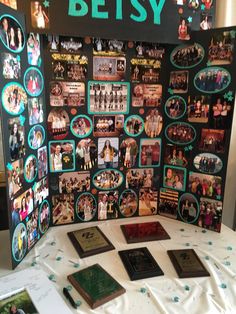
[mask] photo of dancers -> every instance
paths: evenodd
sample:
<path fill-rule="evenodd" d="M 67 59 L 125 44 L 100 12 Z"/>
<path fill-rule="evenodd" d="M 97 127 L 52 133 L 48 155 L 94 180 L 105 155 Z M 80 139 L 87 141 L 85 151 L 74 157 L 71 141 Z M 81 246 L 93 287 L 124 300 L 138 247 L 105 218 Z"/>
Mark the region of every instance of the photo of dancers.
<path fill-rule="evenodd" d="M 125 77 L 126 67 L 126 59 L 123 57 L 115 57 L 105 56 L 107 57 L 101 56 L 94 56 L 93 59 L 93 78 L 94 80 L 115 81 L 124 81 Z"/>
<path fill-rule="evenodd" d="M 135 42 L 135 44 L 136 56 L 139 58 L 148 58 L 153 59 L 162 60 L 165 54 L 165 48 L 160 46 L 156 43 L 140 42 Z"/>
<path fill-rule="evenodd" d="M 139 216 L 144 216 L 155 215 L 157 214 L 157 210 L 158 194 L 156 190 L 148 188 L 141 188 L 139 191 Z"/>
<path fill-rule="evenodd" d="M 8 80 L 9 79 L 13 80 L 14 79 L 19 80 L 17 79 L 21 78 L 21 61 L 20 56 L 16 56 L 10 53 L 2 53 L 1 59 L 2 63 L 2 74 L 4 78 Z"/>
<path fill-rule="evenodd" d="M 227 88 L 231 81 L 231 76 L 229 72 L 225 69 L 218 67 L 212 67 L 210 68 L 204 69 L 197 73 L 194 79 L 194 84 L 197 89 L 204 92 L 212 93 L 216 93 L 223 90 Z"/>
<path fill-rule="evenodd" d="M 165 105 L 165 111 L 168 117 L 172 119 L 178 119 L 184 116 L 184 115 L 186 111 L 186 103 L 184 99 L 182 97 L 178 96 L 171 96 L 167 101 Z"/>
<path fill-rule="evenodd" d="M 47 148 L 46 146 L 39 148 L 37 153 L 38 155 L 38 179 L 40 179 L 42 178 L 48 174 L 48 170 L 47 153 Z"/>
<path fill-rule="evenodd" d="M 134 167 L 138 158 L 139 149 L 137 143 L 135 139 L 131 138 L 126 138 L 128 139 L 123 140 L 120 145 L 119 155 L 120 161 L 126 168 L 130 168 Z"/>
<path fill-rule="evenodd" d="M 29 69 L 25 72 L 24 79 L 24 85 L 27 91 L 30 96 L 35 97 L 39 96 L 42 92 L 44 87 L 44 80 L 42 74 L 39 69 L 38 69 L 34 67 L 30 67 L 32 68 L 27 68 Z"/>
<path fill-rule="evenodd" d="M 11 161 L 15 161 L 21 158 L 25 155 L 25 130 L 24 126 L 22 126 L 20 122 L 20 118 L 13 118 L 8 120 L 9 140 L 9 149 Z"/>
<path fill-rule="evenodd" d="M 194 11 L 194 12 L 199 8 L 200 4 L 200 0 L 188 0 L 188 7 Z"/>
<path fill-rule="evenodd" d="M 186 169 L 178 167 L 172 166 L 164 166 L 164 172 L 163 185 L 164 187 L 173 189 L 179 191 L 185 191 L 186 185 Z"/>
<path fill-rule="evenodd" d="M 188 96 L 188 121 L 194 123 L 207 123 L 209 118 L 209 110 L 211 102 L 211 96 L 208 96 L 203 95 L 199 96 Z"/>
<path fill-rule="evenodd" d="M 136 115 L 132 115 L 128 117 L 125 122 L 125 131 L 128 136 L 136 137 L 142 134 L 142 133 L 144 129 L 144 122 L 142 118 L 140 116 Z"/>
<path fill-rule="evenodd" d="M 85 81 L 85 80 L 87 76 L 87 68 L 88 60 L 86 56 L 82 56 L 78 61 L 73 61 L 69 62 L 69 60 L 66 65 L 67 76 L 68 80 L 77 81 Z"/>
<path fill-rule="evenodd" d="M 57 225 L 64 224 L 72 223 L 74 220 L 74 194 L 61 194 L 59 195 L 53 195 L 52 198 L 52 205 L 53 221 L 53 225 Z"/>
<path fill-rule="evenodd" d="M 196 224 L 197 220 L 199 216 L 199 204 L 195 196 L 191 194 L 187 193 L 186 193 L 182 195 L 179 200 L 178 211 L 179 216 L 181 219 L 183 221 L 190 224 Z"/>
<path fill-rule="evenodd" d="M 58 40 L 60 43 L 60 52 L 63 53 L 79 53 L 83 48 L 83 38 L 75 37 L 68 37 L 60 36 Z"/>
<path fill-rule="evenodd" d="M 187 93 L 188 89 L 189 72 L 187 71 L 172 71 L 170 74 L 169 88 L 175 93 Z"/>
<path fill-rule="evenodd" d="M 33 155 L 29 155 L 26 160 L 25 162 L 24 169 L 24 174 L 25 180 L 29 183 L 33 182 L 35 179 L 37 175 L 38 168 L 37 165 L 37 158 Z"/>
<path fill-rule="evenodd" d="M 2 15 L 0 19 L 0 38 L 5 47 L 11 51 L 15 53 L 19 53 L 23 50 L 25 43 L 25 39 L 23 30 L 19 22 L 14 18 L 6 14 L 7 15 Z"/>
<path fill-rule="evenodd" d="M 208 10 L 210 10 L 212 7 L 214 3 L 214 0 L 201 0 L 204 5 L 205 5 L 205 9 Z"/>
<path fill-rule="evenodd" d="M 74 141 L 65 140 L 63 141 L 53 141 L 49 142 L 50 160 L 50 171 L 53 172 L 73 171 L 75 168 L 75 152 Z"/>
<path fill-rule="evenodd" d="M 204 154 L 200 154 L 195 157 L 193 163 L 196 169 L 202 173 L 215 174 L 221 171 L 223 164 L 222 160 L 217 156 L 213 154 L 207 153 L 202 153 Z"/>
<path fill-rule="evenodd" d="M 127 42 L 124 41 L 120 41 L 116 39 L 111 40 L 98 38 L 93 38 L 93 53 L 94 55 L 115 56 L 121 56 L 125 55 L 127 48 Z"/>
<path fill-rule="evenodd" d="M 28 37 L 27 44 L 27 49 L 28 61 L 29 65 L 36 66 L 40 66 L 41 64 L 41 60 L 40 43 L 40 39 L 39 34 L 30 33 Z"/>
<path fill-rule="evenodd" d="M 128 104 L 129 98 L 129 83 L 123 83 L 99 82 L 89 81 L 88 84 L 89 95 L 88 102 L 88 111 L 90 114 L 113 113 L 123 114 L 128 114 L 128 110 L 129 108 Z"/>
<path fill-rule="evenodd" d="M 23 186 L 24 179 L 23 168 L 23 159 L 19 159 L 11 163 L 11 167 L 7 169 L 8 184 L 9 198 L 12 199 L 22 190 Z"/>
<path fill-rule="evenodd" d="M 68 114 L 64 109 L 60 108 L 56 108 L 51 110 L 48 116 L 47 125 L 47 129 L 52 136 L 55 140 L 60 140 L 65 138 L 68 134 L 69 129 L 70 125 L 70 122 Z"/>
<path fill-rule="evenodd" d="M 27 232 L 28 240 L 28 250 L 30 250 L 38 240 L 38 208 L 35 210 L 34 210 L 31 216 L 27 222 L 26 223 Z"/>
<path fill-rule="evenodd" d="M 40 1 L 31 1 L 31 24 L 33 28 L 40 29 L 49 29 L 50 27 L 49 10 L 49 6 L 44 5 L 44 3 L 42 0 Z"/>
<path fill-rule="evenodd" d="M 39 98 L 29 98 L 28 101 L 28 107 L 29 119 L 29 123 L 30 125 L 34 125 L 40 123 L 42 123 L 44 120 L 43 100 L 41 97 Z"/>
<path fill-rule="evenodd" d="M 179 192 L 169 189 L 160 188 L 160 196 L 158 210 L 158 214 L 159 214 L 166 217 L 174 219 L 177 219 L 178 202 L 179 196 Z"/>
<path fill-rule="evenodd" d="M 232 106 L 233 102 L 230 102 L 225 99 L 222 97 L 218 97 L 218 94 L 217 96 L 214 100 L 212 109 L 213 113 L 213 119 L 209 120 L 211 121 L 210 126 L 211 126 L 216 129 L 226 129 L 230 128 L 232 121 L 232 115 L 230 114 L 232 109 Z"/>
<path fill-rule="evenodd" d="M 93 135 L 96 137 L 106 137 L 104 136 L 110 137 L 119 136 L 123 134 L 124 130 L 124 115 L 94 115 L 93 118 L 93 124 L 94 128 L 93 131 Z"/>
<path fill-rule="evenodd" d="M 42 234 L 43 234 L 48 230 L 50 221 L 50 208 L 49 204 L 47 200 L 45 200 L 41 203 L 39 211 L 39 229 Z"/>
<path fill-rule="evenodd" d="M 182 17 L 181 16 L 180 21 L 178 28 L 178 39 L 184 41 L 190 40 L 190 37 L 191 29 L 188 22 L 188 19 L 184 17 Z"/>
<path fill-rule="evenodd" d="M 224 153 L 225 149 L 225 131 L 223 130 L 206 129 L 202 129 L 201 132 L 201 136 L 199 144 L 199 149 L 205 151 L 205 152 L 216 153 Z"/>
<path fill-rule="evenodd" d="M 158 167 L 160 166 L 161 148 L 161 139 L 141 139 L 140 144 L 139 167 Z"/>
<path fill-rule="evenodd" d="M 85 222 L 87 221 L 91 221 L 94 217 L 97 211 L 97 204 L 95 199 L 93 195 L 89 193 L 84 193 L 78 197 L 76 204 L 76 213 L 79 219 Z"/>
<path fill-rule="evenodd" d="M 10 83 L 5 86 L 2 91 L 2 104 L 4 108 L 9 114 L 14 115 L 20 115 L 25 109 L 27 105 L 28 100 L 27 95 L 23 87 L 19 84 L 15 82 L 16 83 Z"/>
<path fill-rule="evenodd" d="M 88 138 L 86 139 L 82 139 L 82 140 L 78 142 L 76 149 L 76 156 L 77 166 L 79 170 L 87 170 L 91 169 L 96 165 L 97 161 L 97 154 L 98 154 L 96 145 L 93 140 L 92 140 Z"/>
<path fill-rule="evenodd" d="M 118 191 L 103 191 L 98 193 L 98 220 L 114 219 L 118 218 L 119 207 L 118 200 L 119 196 Z"/>
<path fill-rule="evenodd" d="M 222 32 L 222 34 L 218 34 L 212 37 L 209 47 L 208 55 L 208 59 L 212 66 L 213 65 L 224 65 L 231 64 L 233 60 L 234 43 L 234 39 L 232 33 L 228 31 L 229 32 Z"/>
<path fill-rule="evenodd" d="M 45 132 L 44 128 L 40 125 L 34 125 L 30 130 L 28 136 L 28 145 L 29 145 L 31 149 L 35 150 L 41 147 L 44 142 L 45 138 Z"/>
<path fill-rule="evenodd" d="M 92 131 L 93 125 L 92 121 L 88 116 L 84 115 L 79 115 L 74 118 L 73 119 L 71 122 L 70 128 L 73 135 L 79 138 L 84 138 L 90 135 Z"/>
<path fill-rule="evenodd" d="M 0 4 L 1 3 L 12 8 L 13 9 L 17 10 L 17 0 L 0 0 Z"/>
<path fill-rule="evenodd" d="M 34 204 L 35 208 L 39 207 L 42 202 L 48 197 L 49 193 L 48 178 L 46 177 L 36 183 L 34 189 Z"/>
<path fill-rule="evenodd" d="M 196 136 L 196 132 L 194 128 L 189 124 L 182 122 L 171 123 L 166 129 L 165 132 L 167 139 L 176 144 L 182 145 L 187 144 L 193 142 Z"/>
<path fill-rule="evenodd" d="M 26 253 L 27 249 L 27 233 L 25 225 L 22 223 L 19 223 L 14 231 L 12 239 L 12 252 L 14 260 L 18 262 L 22 260 L 24 257 Z"/>
<path fill-rule="evenodd" d="M 222 216 L 223 205 L 221 201 L 218 201 L 206 198 L 201 198 L 200 201 L 200 213 L 198 221 L 198 226 L 207 229 L 218 232 L 221 230 Z"/>
<path fill-rule="evenodd" d="M 99 138 L 98 141 L 98 168 L 117 168 L 118 166 L 118 161 L 119 143 L 119 139 L 117 138 L 108 138 L 110 139 L 103 138 Z"/>
<path fill-rule="evenodd" d="M 161 105 L 162 97 L 162 85 L 156 84 L 135 84 L 133 85 L 132 96 L 132 106 L 135 107 L 158 107 Z"/>
<path fill-rule="evenodd" d="M 137 195 L 133 190 L 129 189 L 130 190 L 124 190 L 121 195 L 119 199 L 119 209 L 121 214 L 125 217 L 132 217 L 136 212 L 138 208 L 138 199 Z"/>
<path fill-rule="evenodd" d="M 171 54 L 171 61 L 176 67 L 181 68 L 191 68 L 197 65 L 203 60 L 205 53 L 203 47 L 197 43 L 194 43 L 194 44 L 182 46 L 175 48 L 173 52 Z"/>
<path fill-rule="evenodd" d="M 163 125 L 163 119 L 162 115 L 158 109 L 151 109 L 146 113 L 145 126 L 145 131 L 148 137 L 154 138 L 158 136 L 161 132 Z"/>
<path fill-rule="evenodd" d="M 174 166 L 187 167 L 190 157 L 190 153 L 184 150 L 184 148 L 180 146 L 169 144 L 168 143 L 165 147 L 165 153 L 164 160 L 165 164 L 173 165 Z"/>
<path fill-rule="evenodd" d="M 222 178 L 220 177 L 206 174 L 191 172 L 189 174 L 189 190 L 193 193 L 198 195 L 199 196 L 205 196 L 214 198 L 223 196 L 222 195 Z"/>
<path fill-rule="evenodd" d="M 160 79 L 160 69 L 161 65 L 160 61 L 151 59 L 137 59 L 133 58 L 135 59 L 131 59 L 131 81 L 135 83 L 146 83 L 155 84 L 159 83 Z"/>
<path fill-rule="evenodd" d="M 142 188 L 152 188 L 154 185 L 154 169 L 150 168 L 146 168 L 148 169 L 128 169 L 126 173 L 126 189 L 134 189 L 138 190 Z"/>
<path fill-rule="evenodd" d="M 59 175 L 58 184 L 58 190 L 60 194 L 70 194 L 76 192 L 86 192 L 91 189 L 90 188 L 90 173 L 89 171 L 86 171 L 82 172 L 70 172 L 62 174 Z"/>
<path fill-rule="evenodd" d="M 93 178 L 93 183 L 95 187 L 101 190 L 110 190 L 118 188 L 123 182 L 123 175 L 120 171 L 113 169 L 115 170 L 110 169 L 112 170 L 101 170 L 94 175 Z"/>

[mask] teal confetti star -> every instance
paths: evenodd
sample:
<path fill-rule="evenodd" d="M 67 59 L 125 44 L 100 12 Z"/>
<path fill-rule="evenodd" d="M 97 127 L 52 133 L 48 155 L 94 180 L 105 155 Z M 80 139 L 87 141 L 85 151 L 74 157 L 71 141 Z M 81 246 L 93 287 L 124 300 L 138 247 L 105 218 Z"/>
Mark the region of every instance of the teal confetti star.
<path fill-rule="evenodd" d="M 55 276 L 52 274 L 48 276 L 48 279 L 54 282 L 56 282 Z"/>
<path fill-rule="evenodd" d="M 31 263 L 31 266 L 34 267 L 37 263 L 35 261 Z"/>
<path fill-rule="evenodd" d="M 190 246 L 190 243 L 188 243 L 184 244 L 188 247 Z"/>
<path fill-rule="evenodd" d="M 201 10 L 204 11 L 205 9 L 205 5 L 203 3 L 201 6 Z"/>
<path fill-rule="evenodd" d="M 228 96 L 233 96 L 233 92 L 231 91 L 229 91 L 228 94 Z"/>
<path fill-rule="evenodd" d="M 187 285 L 186 284 L 185 289 L 186 291 L 190 291 L 190 287 Z"/>
<path fill-rule="evenodd" d="M 209 260 L 210 259 L 209 256 L 205 256 L 205 260 Z"/>
<path fill-rule="evenodd" d="M 235 38 L 236 36 L 236 31 L 232 30 L 231 32 L 230 30 L 230 34 L 232 38 Z"/>
<path fill-rule="evenodd" d="M 45 0 L 43 3 L 43 4 L 45 8 L 49 8 L 50 4 L 51 3 L 47 0 Z"/>
<path fill-rule="evenodd" d="M 213 244 L 211 240 L 210 242 L 209 240 L 208 245 L 212 245 Z"/>
<path fill-rule="evenodd" d="M 202 233 L 207 233 L 207 230 L 203 229 L 205 230 L 202 230 Z"/>
<path fill-rule="evenodd" d="M 228 99 L 228 94 L 226 92 L 224 95 L 224 99 Z"/>
<path fill-rule="evenodd" d="M 80 300 L 77 300 L 75 303 L 78 308 L 82 303 Z"/>
<path fill-rule="evenodd" d="M 55 240 L 54 242 L 53 240 L 50 244 L 51 246 L 55 246 L 56 244 Z"/>
<path fill-rule="evenodd" d="M 179 302 L 179 297 L 175 296 L 173 299 L 174 302 L 177 303 Z"/>
<path fill-rule="evenodd" d="M 228 251 L 232 251 L 232 247 L 230 246 L 228 246 L 227 249 Z"/>
<path fill-rule="evenodd" d="M 20 115 L 20 118 L 19 116 L 21 126 L 25 126 L 24 125 L 26 118 L 24 116 Z"/>
<path fill-rule="evenodd" d="M 186 230 L 182 228 L 182 229 L 179 230 L 182 232 L 184 232 Z"/>
<path fill-rule="evenodd" d="M 219 195 L 217 195 L 216 198 L 217 200 L 221 200 L 221 196 Z"/>
<path fill-rule="evenodd" d="M 232 264 L 228 261 L 227 260 L 224 264 L 227 266 L 230 266 Z"/>
<path fill-rule="evenodd" d="M 223 283 L 219 286 L 223 289 L 226 289 L 227 287 L 228 286 L 224 283 Z"/>
<path fill-rule="evenodd" d="M 228 96 L 228 100 L 231 101 L 233 101 L 233 96 Z"/>
<path fill-rule="evenodd" d="M 174 93 L 172 89 L 170 88 L 169 87 L 168 92 L 169 94 L 173 95 Z"/>
<path fill-rule="evenodd" d="M 8 163 L 7 166 L 6 166 L 9 171 L 12 171 L 13 169 L 13 167 L 11 163 Z"/>
<path fill-rule="evenodd" d="M 72 286 L 70 285 L 69 285 L 65 288 L 69 291 L 73 290 L 72 289 Z"/>
<path fill-rule="evenodd" d="M 208 61 L 207 64 L 207 66 L 211 66 L 212 65 L 211 61 Z"/>
<path fill-rule="evenodd" d="M 140 292 L 142 293 L 146 293 L 147 289 L 146 291 L 146 288 L 140 288 Z"/>
<path fill-rule="evenodd" d="M 62 257 L 58 257 L 57 256 L 56 261 L 61 261 L 62 259 Z"/>
<path fill-rule="evenodd" d="M 188 146 L 187 148 L 186 146 L 184 149 L 185 152 L 188 152 L 189 150 Z"/>
<path fill-rule="evenodd" d="M 192 23 L 193 18 L 190 16 L 188 18 L 188 22 L 191 23 Z"/>
<path fill-rule="evenodd" d="M 193 150 L 193 146 L 191 145 L 188 147 L 190 151 Z"/>

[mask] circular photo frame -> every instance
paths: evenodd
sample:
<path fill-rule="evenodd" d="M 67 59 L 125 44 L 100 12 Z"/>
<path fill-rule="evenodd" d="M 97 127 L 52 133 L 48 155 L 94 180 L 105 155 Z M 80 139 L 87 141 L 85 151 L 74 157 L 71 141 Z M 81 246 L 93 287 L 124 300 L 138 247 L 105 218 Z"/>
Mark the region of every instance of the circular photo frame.
<path fill-rule="evenodd" d="M 175 122 L 168 125 L 165 130 L 165 135 L 166 137 L 171 143 L 179 145 L 186 145 L 191 143 L 195 140 L 196 136 L 196 131 L 193 126 L 187 123 L 183 122 Z"/>
<path fill-rule="evenodd" d="M 213 154 L 209 153 L 203 153 L 196 155 L 193 161 L 194 167 L 199 171 L 203 173 L 211 174 L 215 174 L 221 171 L 223 166 L 223 161 L 217 156 Z"/>
<path fill-rule="evenodd" d="M 74 117 L 72 121 L 71 120 L 70 128 L 73 135 L 79 138 L 83 138 L 87 137 L 91 134 L 93 129 L 93 125 L 92 121 L 88 116 L 84 115 L 79 115 L 75 117 Z"/>
<path fill-rule="evenodd" d="M 30 130 L 28 136 L 28 144 L 31 149 L 35 150 L 39 148 L 43 145 L 45 138 L 45 131 L 43 127 L 44 126 L 38 125 L 34 125 Z"/>
<path fill-rule="evenodd" d="M 10 51 L 14 53 L 19 53 L 23 51 L 25 44 L 25 35 L 22 27 L 20 23 L 13 16 L 5 14 L 0 17 L 0 23 L 1 27 L 0 38 L 5 47 Z"/>
<path fill-rule="evenodd" d="M 167 116 L 171 119 L 172 119 L 176 120 L 181 118 L 185 115 L 187 107 L 186 102 L 184 98 L 180 96 L 172 96 L 166 101 L 165 106 L 165 112 Z"/>
<path fill-rule="evenodd" d="M 180 198 L 178 204 L 178 213 L 182 221 L 187 222 L 185 223 L 193 224 L 197 222 L 199 216 L 200 210 L 199 202 L 195 196 L 189 193 L 184 193 Z"/>
<path fill-rule="evenodd" d="M 181 45 L 175 48 L 172 52 L 170 58 L 171 63 L 177 68 L 182 69 L 189 69 L 194 67 L 201 63 L 205 55 L 205 53 L 204 49 L 201 45 L 197 43 L 192 43 L 194 44 L 185 45 Z"/>
<path fill-rule="evenodd" d="M 48 201 L 46 200 L 44 200 L 41 204 L 39 210 L 39 229 L 42 234 L 43 234 L 48 230 L 50 222 L 50 206 Z"/>
<path fill-rule="evenodd" d="M 86 222 L 90 221 L 95 217 L 97 210 L 97 203 L 95 197 L 90 193 L 82 193 L 78 198 L 76 202 L 76 212 L 77 216 L 81 221 Z"/>
<path fill-rule="evenodd" d="M 125 217 L 132 217 L 136 212 L 138 208 L 138 198 L 136 193 L 131 189 L 126 189 L 128 190 L 124 190 L 120 196 L 119 201 L 119 209 L 121 214 Z"/>
<path fill-rule="evenodd" d="M 93 184 L 97 189 L 102 190 L 106 190 L 108 191 L 116 189 L 121 186 L 124 180 L 123 173 L 115 169 L 107 169 L 105 170 L 101 170 L 96 173 L 95 174 L 93 177 Z"/>
<path fill-rule="evenodd" d="M 25 223 L 19 223 L 15 229 L 13 234 L 12 241 L 12 255 L 14 259 L 16 262 L 20 262 L 24 257 L 27 251 L 27 230 L 25 225 L 23 224 Z"/>
<path fill-rule="evenodd" d="M 24 169 L 24 175 L 25 179 L 28 183 L 32 183 L 35 179 L 38 173 L 38 164 L 36 156 L 32 155 L 29 155 L 25 162 Z"/>
<path fill-rule="evenodd" d="M 125 120 L 125 124 L 124 125 L 125 131 L 127 135 L 133 137 L 137 137 L 142 134 L 142 133 L 144 129 L 144 121 L 140 116 L 136 115 L 131 115 Z"/>
<path fill-rule="evenodd" d="M 26 93 L 25 90 L 22 85 L 16 82 L 13 82 L 6 84 L 2 90 L 2 103 L 3 107 L 7 113 L 14 116 L 19 115 L 23 113 L 26 107 L 28 102 L 28 98 Z"/>
<path fill-rule="evenodd" d="M 42 92 L 44 88 L 44 81 L 43 76 L 40 70 L 34 67 L 31 67 L 27 69 L 24 75 L 24 85 L 27 92 L 31 97 L 39 97 Z"/>

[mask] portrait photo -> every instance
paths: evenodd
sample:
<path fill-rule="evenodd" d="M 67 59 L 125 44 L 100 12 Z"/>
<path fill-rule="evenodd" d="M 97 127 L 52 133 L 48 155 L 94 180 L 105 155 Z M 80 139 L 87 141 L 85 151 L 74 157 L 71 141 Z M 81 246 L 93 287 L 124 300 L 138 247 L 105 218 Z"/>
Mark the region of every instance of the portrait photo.
<path fill-rule="evenodd" d="M 187 18 L 181 16 L 178 28 L 178 39 L 183 41 L 187 41 L 191 39 L 190 38 L 191 29 Z"/>
<path fill-rule="evenodd" d="M 30 130 L 28 136 L 28 145 L 29 145 L 31 149 L 35 150 L 39 148 L 43 145 L 45 138 L 45 131 L 43 127 L 44 126 L 38 125 L 34 125 Z"/>
<path fill-rule="evenodd" d="M 49 204 L 47 200 L 45 200 L 40 204 L 39 215 L 39 229 L 42 234 L 43 234 L 48 230 L 50 222 L 50 208 Z"/>
<path fill-rule="evenodd" d="M 119 195 L 118 191 L 100 191 L 98 194 L 98 220 L 101 220 L 114 219 L 118 218 L 119 208 Z"/>
<path fill-rule="evenodd" d="M 44 30 L 45 29 L 49 29 L 50 27 L 50 26 L 49 7 L 47 7 L 45 6 L 43 1 L 42 0 L 38 1 L 31 1 L 31 24 L 33 28 L 38 29 Z"/>
<path fill-rule="evenodd" d="M 42 74 L 39 69 L 32 67 L 31 68 L 27 68 L 29 69 L 25 72 L 24 79 L 24 84 L 27 91 L 30 96 L 35 97 L 39 96 L 42 92 L 44 87 L 44 80 Z"/>
<path fill-rule="evenodd" d="M 37 164 L 37 158 L 33 155 L 29 155 L 26 160 L 24 166 L 24 174 L 25 180 L 29 183 L 33 182 L 35 179 L 36 178 L 38 169 Z"/>
<path fill-rule="evenodd" d="M 38 208 L 34 210 L 29 218 L 29 219 L 26 223 L 27 233 L 28 239 L 28 250 L 30 250 L 38 240 L 38 233 L 39 235 L 38 228 Z"/>
<path fill-rule="evenodd" d="M 103 138 L 99 138 L 98 141 L 98 168 L 117 168 L 118 166 L 119 142 L 119 138 L 108 138 L 110 139 Z"/>
<path fill-rule="evenodd" d="M 72 172 L 64 173 L 59 175 L 58 184 L 58 190 L 60 194 L 70 194 L 76 192 L 86 192 L 91 189 L 90 188 L 90 172 L 88 171 L 84 171 L 80 172 Z"/>
<path fill-rule="evenodd" d="M 13 161 L 17 160 L 25 155 L 25 130 L 24 126 L 21 125 L 20 118 L 16 117 L 18 118 L 13 118 L 8 120 L 9 140 L 9 150 L 11 161 Z"/>
<path fill-rule="evenodd" d="M 131 168 L 135 166 L 137 159 L 138 161 L 139 148 L 137 142 L 134 138 L 126 138 L 121 142 L 119 152 L 120 162 L 127 168 Z"/>

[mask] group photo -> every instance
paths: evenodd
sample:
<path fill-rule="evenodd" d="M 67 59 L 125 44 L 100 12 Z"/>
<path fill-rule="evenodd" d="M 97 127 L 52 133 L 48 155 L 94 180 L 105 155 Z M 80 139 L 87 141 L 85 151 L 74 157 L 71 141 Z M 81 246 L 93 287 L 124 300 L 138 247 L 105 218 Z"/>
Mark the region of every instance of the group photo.
<path fill-rule="evenodd" d="M 50 134 L 56 140 L 64 139 L 68 134 L 69 129 L 70 125 L 70 120 L 68 114 L 64 109 L 60 108 L 56 108 L 51 110 L 48 116 L 47 123 L 47 128 Z"/>
<path fill-rule="evenodd" d="M 126 173 L 126 189 L 134 189 L 138 190 L 142 188 L 153 188 L 154 184 L 154 169 L 150 168 L 146 168 L 148 169 L 128 169 Z"/>
<path fill-rule="evenodd" d="M 130 190 L 124 190 L 121 195 L 119 199 L 119 209 L 121 214 L 126 217 L 132 217 L 136 212 L 138 208 L 138 199 L 137 195 L 133 190 L 129 189 Z"/>
<path fill-rule="evenodd" d="M 19 159 L 11 163 L 11 165 L 10 169 L 7 170 L 8 182 L 9 190 L 9 194 L 8 194 L 10 199 L 14 199 L 13 198 L 16 194 L 20 192 L 23 187 L 24 177 L 23 163 L 23 159 Z"/>
<path fill-rule="evenodd" d="M 164 162 L 167 164 L 175 166 L 185 167 L 189 164 L 190 154 L 183 149 L 183 147 L 176 145 L 171 144 L 167 144 L 165 148 Z"/>
<path fill-rule="evenodd" d="M 189 96 L 188 99 L 188 111 L 187 109 L 188 115 L 188 121 L 194 123 L 207 123 L 209 119 L 210 114 L 211 96 L 208 96 L 202 95 L 200 96 Z"/>
<path fill-rule="evenodd" d="M 205 152 L 216 153 L 223 153 L 225 150 L 225 130 L 206 129 L 202 129 L 201 132 L 201 136 L 199 144 L 199 149 L 205 151 Z"/>
<path fill-rule="evenodd" d="M 123 135 L 124 131 L 124 115 L 94 115 L 93 118 L 93 135 L 96 137 L 106 137 L 104 136 L 110 137 L 114 137 L 118 136 Z"/>
<path fill-rule="evenodd" d="M 161 148 L 161 139 L 141 139 L 140 145 L 139 164 L 140 167 L 158 167 L 160 166 Z"/>
<path fill-rule="evenodd" d="M 64 224 L 73 222 L 74 220 L 74 194 L 62 194 L 58 195 L 53 195 L 52 198 L 52 208 L 53 224 L 56 225 Z"/>
<path fill-rule="evenodd" d="M 123 182 L 123 175 L 120 171 L 113 169 L 115 170 L 101 170 L 93 176 L 93 183 L 95 187 L 101 190 L 111 190 L 119 187 Z"/>
<path fill-rule="evenodd" d="M 190 172 L 189 177 L 189 189 L 191 192 L 200 196 L 205 196 L 214 198 L 223 196 L 222 195 L 222 178 L 220 177 L 206 174 Z"/>
<path fill-rule="evenodd" d="M 231 76 L 229 72 L 225 69 L 217 67 L 214 67 L 210 68 L 204 69 L 197 73 L 194 79 L 194 83 L 196 88 L 200 91 L 211 93 L 216 93 L 221 91 L 227 88 L 231 81 Z"/>
<path fill-rule="evenodd" d="M 205 173 L 214 174 L 220 172 L 223 166 L 223 163 L 221 159 L 217 156 L 213 154 L 207 153 L 203 153 L 198 155 L 194 158 L 194 159 L 193 163 L 196 169 L 201 172 Z"/>
<path fill-rule="evenodd" d="M 10 83 L 6 85 L 2 91 L 2 104 L 5 110 L 10 114 L 16 116 L 16 115 L 20 115 L 25 109 L 27 105 L 28 99 L 27 95 L 23 87 L 23 86 L 18 83 L 14 82 L 16 83 Z"/>
<path fill-rule="evenodd" d="M 131 138 L 127 138 L 121 142 L 119 152 L 120 162 L 127 168 L 131 168 L 135 166 L 136 162 L 138 159 L 139 148 L 137 143 L 135 139 Z"/>
<path fill-rule="evenodd" d="M 187 93 L 188 89 L 189 72 L 187 71 L 172 71 L 170 74 L 169 87 L 174 93 L 178 93 L 182 94 L 183 93 Z"/>
<path fill-rule="evenodd" d="M 213 231 L 220 232 L 222 219 L 222 215 L 223 205 L 221 201 L 218 201 L 206 198 L 201 198 L 200 201 L 200 212 L 198 222 L 198 226 L 208 229 Z"/>
<path fill-rule="evenodd" d="M 0 38 L 3 44 L 11 51 L 15 53 L 18 53 L 22 51 L 24 47 L 25 43 L 25 39 L 24 34 L 22 27 L 17 20 L 6 14 L 1 16 L 0 21 Z"/>
<path fill-rule="evenodd" d="M 160 134 L 163 126 L 163 119 L 162 115 L 158 109 L 152 109 L 147 112 L 145 122 L 145 131 L 148 137 L 154 138 Z"/>
<path fill-rule="evenodd" d="M 187 193 L 186 193 L 182 195 L 179 200 L 178 213 L 182 221 L 186 222 L 190 224 L 192 223 L 196 223 L 199 216 L 199 204 L 195 196 L 191 194 Z"/>
<path fill-rule="evenodd" d="M 82 172 L 70 172 L 59 175 L 58 189 L 60 194 L 70 194 L 76 192 L 85 192 L 89 190 L 90 190 L 90 173 L 89 171 L 86 171 Z"/>
<path fill-rule="evenodd" d="M 161 105 L 162 97 L 162 85 L 158 84 L 134 84 L 132 90 L 132 106 L 135 107 L 158 107 Z"/>
<path fill-rule="evenodd" d="M 172 52 L 171 57 L 171 61 L 176 67 L 181 68 L 190 68 L 194 66 L 195 66 L 201 62 L 205 54 L 204 50 L 202 46 L 196 43 L 188 45 L 181 46 L 183 47 L 178 47 Z"/>
<path fill-rule="evenodd" d="M 160 190 L 160 194 L 158 210 L 158 214 L 159 214 L 166 217 L 174 219 L 177 219 L 178 205 L 179 196 L 179 192 L 174 190 L 161 188 Z"/>
<path fill-rule="evenodd" d="M 233 60 L 234 42 L 233 34 L 229 31 L 228 32 L 224 32 L 220 34 L 213 36 L 210 43 L 208 53 L 208 60 L 210 61 L 211 65 L 224 65 L 231 64 Z"/>
<path fill-rule="evenodd" d="M 172 166 L 164 166 L 164 175 L 163 186 L 169 188 L 180 191 L 185 191 L 186 181 L 186 169 Z"/>
<path fill-rule="evenodd" d="M 18 117 L 16 118 L 9 119 L 8 123 L 9 133 L 9 150 L 11 161 L 13 161 L 17 160 L 21 158 L 25 155 L 25 130 L 24 126 L 21 125 L 20 120 Z"/>
<path fill-rule="evenodd" d="M 53 141 L 49 143 L 50 164 L 50 171 L 52 172 L 69 171 L 74 170 L 75 166 L 75 158 L 74 141 Z"/>
<path fill-rule="evenodd" d="M 88 138 L 84 139 L 83 139 L 78 142 L 75 153 L 76 155 L 76 164 L 80 171 L 81 170 L 88 170 L 94 168 L 97 163 L 98 154 L 97 147 L 95 143 L 92 139 Z"/>
<path fill-rule="evenodd" d="M 12 80 L 16 79 L 17 80 L 21 78 L 21 61 L 19 56 L 16 56 L 10 53 L 2 53 L 1 61 L 2 67 L 2 74 L 4 78 L 8 80 Z"/>
<path fill-rule="evenodd" d="M 173 123 L 168 126 L 167 127 L 165 132 L 166 134 L 167 139 L 176 144 L 181 145 L 187 144 L 193 142 L 196 136 L 196 132 L 194 128 L 189 124 L 182 122 L 175 122 L 177 123 Z"/>

